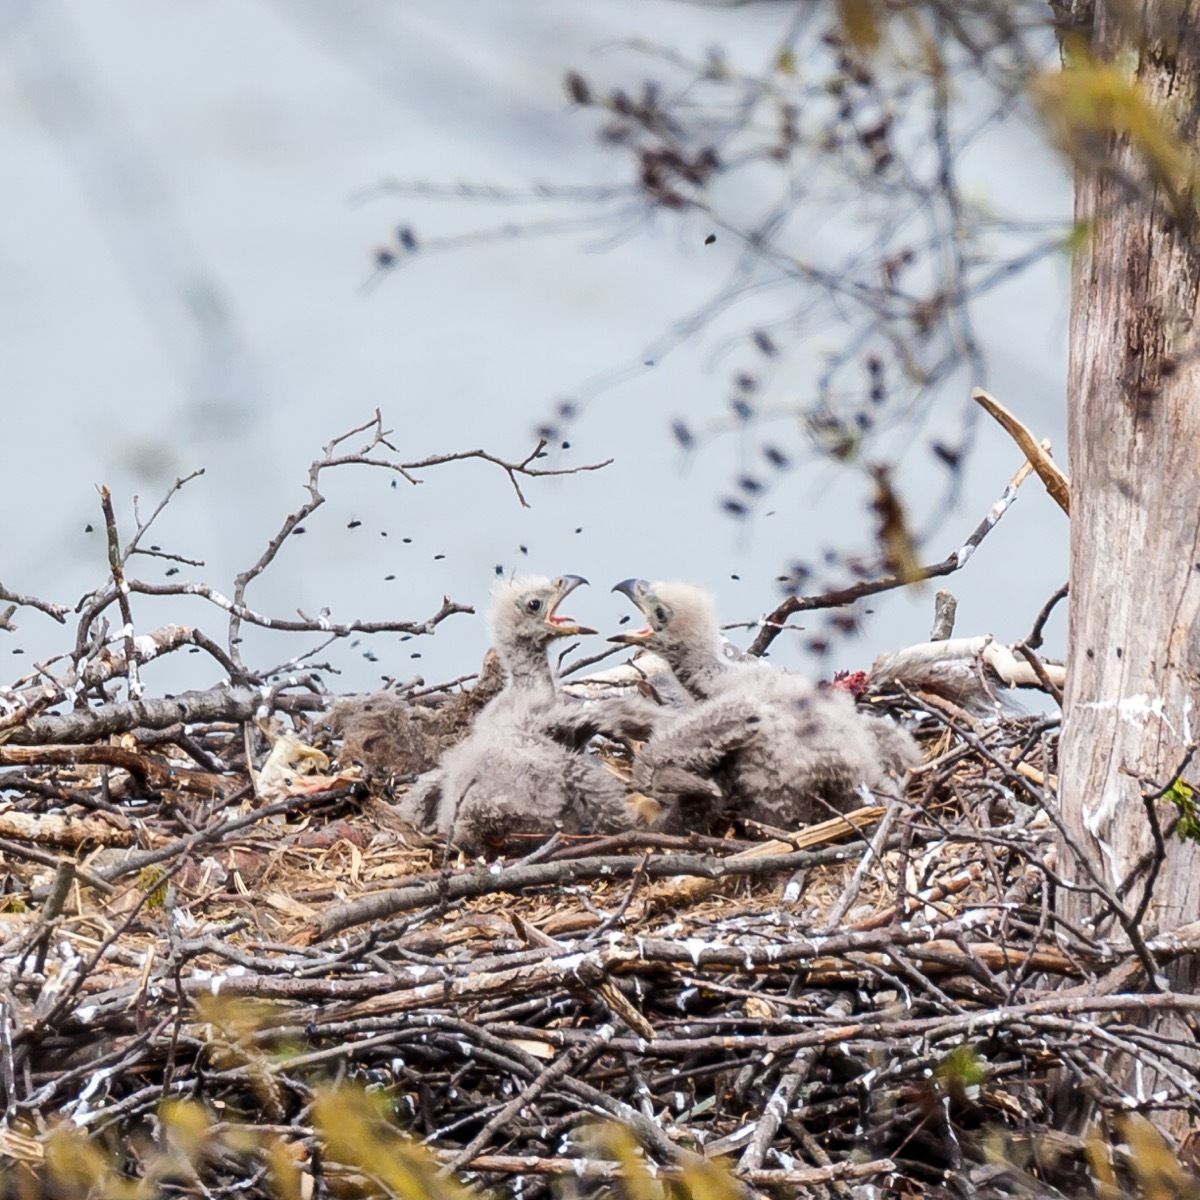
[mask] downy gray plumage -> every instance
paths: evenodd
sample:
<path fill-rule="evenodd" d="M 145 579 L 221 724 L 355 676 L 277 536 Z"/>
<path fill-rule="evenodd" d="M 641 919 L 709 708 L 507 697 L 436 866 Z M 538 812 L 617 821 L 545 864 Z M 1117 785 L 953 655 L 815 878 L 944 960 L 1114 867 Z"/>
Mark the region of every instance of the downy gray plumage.
<path fill-rule="evenodd" d="M 472 854 L 500 848 L 511 835 L 565 832 L 614 832 L 637 824 L 637 813 L 626 804 L 627 786 L 595 757 L 583 751 L 596 732 L 647 736 L 653 715 L 645 702 L 625 700 L 587 706 L 560 696 L 547 649 L 559 638 L 594 632 L 557 613 L 563 599 L 587 580 L 570 575 L 552 579 L 533 577 L 504 582 L 494 590 L 491 612 L 493 644 L 506 674 L 506 687 L 477 714 L 468 737 L 445 753 L 437 769 L 416 782 L 401 803 L 402 816 L 417 827 L 438 830 L 452 844 Z"/>
<path fill-rule="evenodd" d="M 889 720 L 860 713 L 846 692 L 819 690 L 800 674 L 784 671 L 754 658 L 731 661 L 723 651 L 720 629 L 710 594 L 691 584 L 630 579 L 613 588 L 630 597 L 646 619 L 646 628 L 617 635 L 609 640 L 650 647 L 662 656 L 697 703 L 658 730 L 634 758 L 633 786 L 666 805 L 658 827 L 677 832 L 706 827 L 724 811 L 776 826 L 794 828 L 858 806 L 862 787 L 893 792 L 904 774 L 921 760 L 911 735 Z"/>

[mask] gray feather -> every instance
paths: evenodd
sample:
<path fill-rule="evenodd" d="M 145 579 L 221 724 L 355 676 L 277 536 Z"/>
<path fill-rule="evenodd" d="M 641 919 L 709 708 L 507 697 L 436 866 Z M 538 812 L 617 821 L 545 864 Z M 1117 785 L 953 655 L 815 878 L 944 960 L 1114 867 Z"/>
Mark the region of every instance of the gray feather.
<path fill-rule="evenodd" d="M 443 755 L 436 773 L 441 779 L 413 786 L 422 787 L 411 807 L 452 844 L 470 853 L 498 850 L 518 835 L 550 836 L 557 828 L 569 833 L 614 832 L 633 827 L 639 818 L 626 801 L 627 787 L 583 748 L 596 733 L 622 737 L 649 737 L 657 719 L 654 706 L 638 697 L 622 697 L 611 702 L 582 704 L 561 696 L 546 653 L 554 638 L 581 630 L 554 617 L 556 604 L 568 590 L 560 580 L 526 579 L 501 585 L 494 597 L 491 620 L 495 649 L 506 671 L 506 687 L 477 714 L 468 737 Z M 528 841 L 515 843 L 524 850 Z"/>
<path fill-rule="evenodd" d="M 861 787 L 894 791 L 898 779 L 921 759 L 913 739 L 895 723 L 860 714 L 846 692 L 817 690 L 806 678 L 753 659 L 731 661 L 722 649 L 720 631 L 711 597 L 701 589 L 687 584 L 632 581 L 622 585 L 648 619 L 647 630 L 630 636 L 663 656 L 698 703 L 651 739 L 635 761 L 633 785 L 666 805 L 658 824 L 664 828 L 729 812 L 780 827 L 797 827 L 858 806 Z M 688 774 L 710 781 L 721 790 L 722 802 L 685 781 Z"/>

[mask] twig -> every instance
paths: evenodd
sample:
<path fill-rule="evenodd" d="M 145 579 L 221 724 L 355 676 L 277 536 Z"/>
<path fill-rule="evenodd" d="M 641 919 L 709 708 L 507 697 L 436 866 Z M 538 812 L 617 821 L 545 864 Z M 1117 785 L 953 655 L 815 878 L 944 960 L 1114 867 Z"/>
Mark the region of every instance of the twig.
<path fill-rule="evenodd" d="M 1146 810 L 1154 841 L 1153 855 L 1148 867 L 1148 872 L 1141 899 L 1132 919 L 1139 927 L 1152 899 L 1154 885 L 1166 855 L 1166 846 L 1156 806 L 1158 801 L 1176 786 L 1199 747 L 1193 743 L 1186 751 L 1181 762 L 1166 784 L 1150 793 L 1143 793 L 1142 798 Z M 1120 897 L 1127 893 L 1130 881 L 1122 881 L 1117 893 Z"/>
<path fill-rule="evenodd" d="M 113 588 L 123 620 L 123 634 L 126 645 L 126 667 L 129 697 L 135 701 L 141 696 L 143 689 L 137 664 L 137 655 L 132 613 L 129 601 L 129 590 L 125 581 L 118 531 L 110 493 L 108 487 L 100 486 L 99 491 L 106 528 L 109 563 Z"/>
<path fill-rule="evenodd" d="M 1026 643 L 1019 641 L 1012 646 L 1013 651 L 1019 654 L 1027 661 L 1037 677 L 1043 688 L 1056 702 L 1061 707 L 1063 703 L 1063 692 L 1051 679 L 1040 657 Z"/>
<path fill-rule="evenodd" d="M 1028 636 L 1024 640 L 1025 645 L 1035 650 L 1040 649 L 1043 643 L 1043 636 L 1044 628 L 1055 607 L 1069 594 L 1069 583 L 1064 583 L 1049 599 L 1041 609 Z"/>
<path fill-rule="evenodd" d="M 823 918 L 823 929 L 833 931 L 841 926 L 847 913 L 857 897 L 869 866 L 881 862 L 881 855 L 889 840 L 893 824 L 903 805 L 902 800 L 893 800 L 889 804 L 849 880 L 838 899 Z"/>
<path fill-rule="evenodd" d="M 46 956 L 49 946 L 53 925 L 61 912 L 75 878 L 75 863 L 70 860 L 59 861 L 50 889 L 43 906 L 39 922 L 43 929 L 36 942 L 35 972 L 40 975 L 44 971 Z"/>
<path fill-rule="evenodd" d="M 640 884 L 644 881 L 646 873 L 644 868 L 649 860 L 649 855 L 645 855 L 639 869 L 632 878 L 629 887 L 617 908 L 597 925 L 591 936 L 600 936 L 619 923 L 628 909 Z"/>
<path fill-rule="evenodd" d="M 864 597 L 891 590 L 928 579 L 949 575 L 965 566 L 974 552 L 1015 500 L 1018 489 L 1034 468 L 1027 461 L 1019 468 L 987 515 L 961 547 L 939 563 L 919 568 L 905 575 L 893 575 L 852 585 L 810 597 L 789 597 L 771 613 L 762 619 L 760 630 L 748 650 L 751 655 L 761 656 L 781 632 L 789 617 L 798 612 L 844 606 Z"/>
<path fill-rule="evenodd" d="M 614 1034 L 614 1029 L 606 1024 L 589 1041 L 562 1054 L 534 1079 L 511 1101 L 490 1118 L 476 1136 L 443 1166 L 443 1173 L 448 1174 L 458 1170 L 476 1157 L 492 1138 L 493 1134 L 531 1103 L 553 1083 L 577 1069 L 611 1041 Z"/>
<path fill-rule="evenodd" d="M 187 475 L 176 479 L 145 522 L 141 521 L 138 505 L 138 497 L 134 496 L 134 511 L 137 528 L 121 556 L 121 563 L 125 563 L 134 552 L 144 555 L 165 558 L 198 566 L 204 565 L 175 555 L 169 554 L 157 549 L 141 550 L 139 544 L 141 539 L 154 523 L 176 493 L 192 480 L 204 475 L 206 468 L 198 468 Z"/>
<path fill-rule="evenodd" d="M 797 1051 L 788 1070 L 784 1074 L 764 1108 L 751 1141 L 743 1153 L 738 1165 L 738 1174 L 747 1179 L 761 1168 L 765 1154 L 788 1113 L 795 1092 L 806 1081 L 818 1058 L 816 1047 Z M 843 992 L 824 1010 L 824 1016 L 837 1024 L 845 1021 L 853 1011 L 853 997 Z"/>
<path fill-rule="evenodd" d="M 421 482 L 414 472 L 454 462 L 476 459 L 492 463 L 505 472 L 522 506 L 528 507 L 517 476 L 535 477 L 556 476 L 598 470 L 610 464 L 611 460 L 569 468 L 540 468 L 532 465 L 541 454 L 546 444 L 542 439 L 524 459 L 512 462 L 479 449 L 431 456 L 408 462 L 371 457 L 371 453 L 380 446 L 395 452 L 395 447 L 387 440 L 391 431 L 384 429 L 381 412 L 377 409 L 372 419 L 335 438 L 323 448 L 323 457 L 310 463 L 307 486 L 309 500 L 288 516 L 256 562 L 236 577 L 233 599 L 224 603 L 230 613 L 228 644 L 230 656 L 241 666 L 239 643 L 241 621 L 250 619 L 244 602 L 248 585 L 269 566 L 293 531 L 326 501 L 319 489 L 321 472 L 350 464 L 373 467 L 396 473 L 413 486 Z M 367 444 L 355 454 L 338 454 L 337 449 L 350 438 L 369 430 L 371 436 Z M 319 629 L 330 631 L 341 627 L 307 622 L 300 627 L 304 632 Z M 355 623 L 344 631 L 375 632 L 362 624 Z M 404 632 L 429 632 L 438 617 L 424 629 L 405 629 Z M 452 606 L 444 613 L 472 611 L 461 606 Z M 265 622 L 273 628 L 288 628 L 287 623 Z M 388 623 L 388 631 L 401 628 L 395 623 Z"/>
<path fill-rule="evenodd" d="M 502 1155 L 480 1155 L 467 1165 L 475 1171 L 522 1175 L 527 1174 L 606 1180 L 626 1178 L 626 1173 L 618 1163 L 592 1159 Z M 863 1163 L 843 1162 L 827 1167 L 801 1168 L 789 1170 L 754 1170 L 739 1175 L 743 1181 L 757 1187 L 813 1187 L 838 1180 L 860 1180 L 893 1173 L 897 1164 L 888 1158 Z M 686 1167 L 658 1166 L 655 1174 L 670 1179 L 682 1178 Z"/>
<path fill-rule="evenodd" d="M 11 591 L 0 584 L 0 601 L 9 602 L 19 607 L 30 607 L 49 616 L 60 624 L 65 624 L 70 611 L 70 607 L 44 601 L 38 598 Z M 6 618 L 11 615 L 11 608 L 6 614 Z M 5 626 L 10 629 L 14 627 L 10 625 Z"/>
<path fill-rule="evenodd" d="M 36 847 L 0 838 L 0 853 L 58 868 L 62 867 L 65 861 L 62 856 L 41 850 Z M 81 883 L 93 888 L 105 895 L 112 895 L 116 890 L 113 885 L 92 872 L 72 862 L 75 875 Z"/>
<path fill-rule="evenodd" d="M 202 598 L 229 613 L 232 621 L 243 622 L 282 632 L 324 633 L 342 637 L 355 633 L 369 634 L 395 632 L 420 635 L 432 633 L 436 626 L 453 614 L 473 614 L 473 607 L 456 603 L 445 597 L 439 610 L 425 621 L 366 621 L 334 622 L 325 617 L 293 619 L 267 616 L 230 599 L 206 583 L 184 582 L 158 584 L 128 579 L 125 584 L 128 593 L 155 596 L 194 596 Z M 93 597 L 81 618 L 81 629 L 86 628 L 100 613 L 117 599 L 117 592 L 111 588 Z M 235 677 L 248 675 L 243 665 L 232 650 L 225 661 L 232 661 L 235 667 L 231 672 Z"/>
<path fill-rule="evenodd" d="M 1010 434 L 1041 479 L 1048 492 L 1065 514 L 1069 515 L 1069 483 L 1066 476 L 1049 455 L 1045 442 L 1040 445 L 1028 428 L 986 391 L 977 387 L 972 390 L 972 398 Z"/>

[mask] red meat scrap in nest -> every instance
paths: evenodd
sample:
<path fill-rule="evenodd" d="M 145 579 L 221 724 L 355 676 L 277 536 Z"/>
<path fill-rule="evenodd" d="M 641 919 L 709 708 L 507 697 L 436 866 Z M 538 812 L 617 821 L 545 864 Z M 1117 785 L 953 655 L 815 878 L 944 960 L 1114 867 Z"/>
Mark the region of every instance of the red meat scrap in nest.
<path fill-rule="evenodd" d="M 844 670 L 835 673 L 832 682 L 824 683 L 820 686 L 835 690 L 847 691 L 856 701 L 865 694 L 867 687 L 867 673 L 861 670 L 853 671 Z"/>

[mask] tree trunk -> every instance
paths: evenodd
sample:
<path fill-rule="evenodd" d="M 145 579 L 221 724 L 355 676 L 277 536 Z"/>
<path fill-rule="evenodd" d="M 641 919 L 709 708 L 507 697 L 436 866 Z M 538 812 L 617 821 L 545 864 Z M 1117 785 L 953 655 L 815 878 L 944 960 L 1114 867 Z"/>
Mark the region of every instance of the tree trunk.
<path fill-rule="evenodd" d="M 1138 196 L 1130 182 L 1147 178 L 1145 159 L 1125 136 L 1111 135 L 1098 170 L 1079 169 L 1076 184 L 1076 219 L 1091 229 L 1074 263 L 1068 393 L 1071 490 L 1070 606 L 1067 680 L 1060 768 L 1063 820 L 1113 889 L 1143 869 L 1125 895 L 1125 909 L 1135 911 L 1145 886 L 1145 862 L 1155 845 L 1142 796 L 1169 782 L 1200 731 L 1200 358 L 1196 335 L 1200 253 L 1193 196 L 1187 196 L 1191 217 L 1159 189 Z M 1152 0 L 1136 9 L 1120 0 L 1095 0 L 1093 49 L 1097 59 L 1135 67 L 1140 84 L 1185 146 L 1195 151 L 1200 79 L 1200 4 Z M 1200 846 L 1172 839 L 1143 925 L 1164 930 L 1200 917 Z M 1100 910 L 1094 899 L 1066 894 L 1059 901 L 1065 913 L 1083 921 Z M 1063 876 L 1086 884 L 1086 873 L 1064 845 L 1059 858 Z M 1181 964 L 1171 982 L 1187 986 L 1193 965 Z M 1157 805 L 1164 826 L 1176 812 L 1165 799 Z M 1127 23 L 1136 10 L 1142 28 L 1132 32 Z"/>

